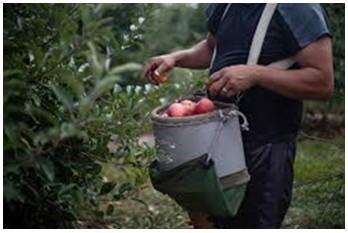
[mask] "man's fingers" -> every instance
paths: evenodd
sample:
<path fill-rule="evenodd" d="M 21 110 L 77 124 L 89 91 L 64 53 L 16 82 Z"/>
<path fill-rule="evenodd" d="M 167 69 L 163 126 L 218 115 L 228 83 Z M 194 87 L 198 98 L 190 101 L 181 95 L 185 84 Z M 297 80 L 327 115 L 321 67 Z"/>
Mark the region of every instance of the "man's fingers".
<path fill-rule="evenodd" d="M 158 79 L 157 81 L 157 76 L 153 73 L 155 73 L 154 70 L 151 70 L 148 75 L 147 78 L 151 84 L 158 85 L 159 83 Z"/>
<path fill-rule="evenodd" d="M 231 82 L 226 82 L 226 84 L 224 88 L 227 90 L 226 94 L 224 96 L 228 97 L 232 97 L 235 96 L 240 95 L 240 94 L 242 91 L 235 83 Z"/>
<path fill-rule="evenodd" d="M 158 65 L 156 64 L 158 63 L 152 63 L 148 70 L 148 73 L 147 71 L 146 76 L 151 83 L 156 84 L 156 81 L 154 76 L 154 72 Z"/>
<path fill-rule="evenodd" d="M 222 77 L 220 78 L 216 81 L 211 84 L 208 88 L 209 88 L 209 93 L 214 96 L 216 96 L 220 94 L 221 90 L 225 85 L 226 79 Z"/>
<path fill-rule="evenodd" d="M 146 63 L 143 67 L 142 73 L 142 77 L 145 78 L 147 78 L 147 76 L 149 72 L 150 68 L 150 64 L 148 63 Z"/>
<path fill-rule="evenodd" d="M 158 58 L 152 58 L 144 65 L 142 75 L 145 78 L 151 83 L 157 85 L 162 82 L 164 81 L 163 78 L 165 75 L 163 75 L 172 69 L 172 66 L 165 61 L 164 59 Z"/>
<path fill-rule="evenodd" d="M 169 64 L 167 64 L 163 62 L 163 64 L 162 62 L 154 72 L 156 72 L 157 75 L 160 75 L 168 72 L 171 68 L 171 67 L 167 65 Z"/>
<path fill-rule="evenodd" d="M 221 78 L 223 75 L 223 73 L 221 69 L 220 71 L 218 71 L 214 73 L 210 76 L 208 81 L 206 85 L 207 85 L 208 88 L 212 83 L 213 83 L 220 79 L 221 79 Z"/>
<path fill-rule="evenodd" d="M 225 94 L 222 90 L 220 94 L 224 96 L 229 98 L 235 96 L 237 93 L 237 91 L 235 87 L 232 83 L 228 82 L 227 82 L 224 87 L 225 88 L 222 88 L 226 90 Z"/>
<path fill-rule="evenodd" d="M 153 66 L 153 61 L 149 60 L 150 61 L 147 61 L 143 67 L 142 73 L 142 77 L 145 78 L 147 77 L 151 69 L 152 64 Z"/>
<path fill-rule="evenodd" d="M 143 78 L 147 79 L 147 81 L 153 84 L 158 84 L 156 80 L 155 81 L 153 73 L 154 71 L 158 66 L 158 62 L 159 63 L 156 59 L 150 59 L 144 66 L 143 68 L 142 75 Z"/>

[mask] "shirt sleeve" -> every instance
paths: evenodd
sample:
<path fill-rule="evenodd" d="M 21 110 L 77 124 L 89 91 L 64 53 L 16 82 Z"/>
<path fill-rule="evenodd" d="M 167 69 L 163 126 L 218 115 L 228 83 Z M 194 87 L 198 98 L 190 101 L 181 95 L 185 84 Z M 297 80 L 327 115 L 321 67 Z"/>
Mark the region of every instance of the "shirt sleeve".
<path fill-rule="evenodd" d="M 278 11 L 280 15 L 282 27 L 284 31 L 284 36 L 285 46 L 289 53 L 293 54 L 320 38 L 326 35 L 331 37 L 331 33 L 328 27 L 327 18 L 326 13 L 320 4 L 299 4 L 278 4 Z"/>

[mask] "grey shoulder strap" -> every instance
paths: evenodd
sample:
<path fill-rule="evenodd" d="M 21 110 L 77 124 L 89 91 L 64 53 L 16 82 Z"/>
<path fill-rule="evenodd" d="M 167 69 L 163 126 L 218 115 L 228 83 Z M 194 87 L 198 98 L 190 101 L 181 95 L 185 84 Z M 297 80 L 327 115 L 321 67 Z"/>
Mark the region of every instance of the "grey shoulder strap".
<path fill-rule="evenodd" d="M 266 34 L 268 28 L 273 15 L 277 7 L 277 3 L 267 3 L 263 11 L 254 34 L 249 52 L 248 61 L 247 59 L 247 64 L 257 64 L 258 62 L 262 47 Z M 268 66 L 279 69 L 287 69 L 292 66 L 295 62 L 293 58 L 289 57 L 289 58 L 274 62 L 268 65 Z"/>
<path fill-rule="evenodd" d="M 266 4 L 264 9 L 260 18 L 254 34 L 249 52 L 248 61 L 247 59 L 247 64 L 257 64 L 265 37 L 269 24 L 276 9 L 277 5 L 277 3 L 269 3 L 267 4 Z"/>
<path fill-rule="evenodd" d="M 228 5 L 226 6 L 220 21 L 220 24 L 222 22 L 226 15 L 226 14 L 228 11 L 231 5 L 231 3 L 228 3 L 230 4 L 226 4 Z"/>

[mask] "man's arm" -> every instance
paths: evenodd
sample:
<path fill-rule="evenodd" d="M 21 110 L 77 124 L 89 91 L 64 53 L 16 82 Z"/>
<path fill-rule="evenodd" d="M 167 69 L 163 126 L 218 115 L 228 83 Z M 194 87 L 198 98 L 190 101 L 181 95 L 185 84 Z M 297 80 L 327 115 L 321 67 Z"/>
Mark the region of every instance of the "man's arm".
<path fill-rule="evenodd" d="M 300 64 L 301 68 L 297 70 L 281 70 L 259 65 L 244 65 L 227 67 L 213 74 L 208 84 L 211 94 L 216 95 L 220 94 L 230 96 L 234 95 L 251 87 L 251 86 L 258 85 L 271 90 L 285 96 L 296 99 L 318 99 L 327 100 L 333 95 L 334 85 L 333 65 L 332 54 L 332 45 L 330 37 L 323 37 L 304 48 L 295 55 L 295 60 Z M 227 92 L 221 93 L 224 86 Z"/>
<path fill-rule="evenodd" d="M 213 51 L 215 44 L 215 40 L 213 36 L 209 33 L 206 39 L 201 41 L 190 49 L 183 50 L 172 53 L 159 56 L 151 58 L 144 66 L 143 72 L 143 76 L 149 78 L 149 81 L 153 83 L 158 83 L 158 80 L 154 80 L 154 73 L 156 72 L 159 74 L 164 74 L 166 73 L 176 66 L 177 67 L 196 69 L 203 69 L 208 68 L 212 57 Z"/>
<path fill-rule="evenodd" d="M 186 50 L 179 51 L 172 54 L 176 61 L 175 66 L 184 68 L 199 69 L 205 69 L 209 67 L 213 52 L 215 44 L 215 40 L 213 36 L 209 33 L 206 39 L 197 44 L 191 48 Z"/>
<path fill-rule="evenodd" d="M 325 37 L 311 44 L 297 53 L 295 59 L 300 65 L 302 69 L 296 70 L 291 70 L 287 71 L 281 70 L 277 70 L 265 67 L 258 67 L 256 74 L 256 83 L 259 85 L 289 97 L 300 99 L 320 99 L 327 100 L 333 95 L 334 85 L 334 80 L 333 67 L 331 39 L 329 37 Z"/>

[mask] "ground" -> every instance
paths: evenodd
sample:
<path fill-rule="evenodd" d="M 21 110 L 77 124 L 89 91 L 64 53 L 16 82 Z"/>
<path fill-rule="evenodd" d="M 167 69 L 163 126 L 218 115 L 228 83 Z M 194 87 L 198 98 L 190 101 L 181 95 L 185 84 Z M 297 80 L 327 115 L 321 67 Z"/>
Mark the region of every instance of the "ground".
<path fill-rule="evenodd" d="M 302 134 L 299 140 L 294 169 L 295 169 L 295 178 L 293 194 L 293 200 L 283 223 L 282 228 L 344 228 L 344 135 L 338 136 L 332 139 L 325 139 L 312 137 Z M 154 190 L 150 182 L 131 195 L 125 200 L 111 203 L 114 207 L 114 213 L 99 227 L 119 228 L 191 228 L 187 214 L 173 201 L 168 197 Z"/>

